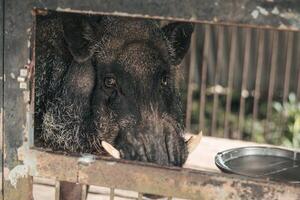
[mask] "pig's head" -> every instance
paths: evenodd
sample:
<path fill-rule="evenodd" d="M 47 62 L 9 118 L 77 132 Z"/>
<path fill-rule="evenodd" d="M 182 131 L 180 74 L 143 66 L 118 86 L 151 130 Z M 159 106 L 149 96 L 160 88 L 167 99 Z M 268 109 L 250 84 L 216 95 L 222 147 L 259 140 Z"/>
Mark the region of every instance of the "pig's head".
<path fill-rule="evenodd" d="M 83 120 L 79 121 L 86 124 L 80 131 L 85 132 L 76 134 L 85 136 L 76 140 L 90 144 L 89 148 L 101 149 L 100 141 L 106 141 L 119 150 L 121 158 L 155 163 L 161 165 L 182 166 L 187 157 L 188 149 L 183 136 L 184 132 L 183 113 L 179 92 L 175 86 L 176 72 L 179 64 L 188 50 L 193 29 L 192 24 L 178 22 L 169 24 L 161 28 L 156 21 L 151 20 L 113 17 L 89 18 L 69 17 L 65 16 L 62 20 L 64 35 L 64 39 L 73 59 L 65 79 L 64 91 L 66 96 L 60 99 L 68 98 L 70 102 L 81 102 L 84 109 L 75 109 L 69 112 L 84 112 Z"/>

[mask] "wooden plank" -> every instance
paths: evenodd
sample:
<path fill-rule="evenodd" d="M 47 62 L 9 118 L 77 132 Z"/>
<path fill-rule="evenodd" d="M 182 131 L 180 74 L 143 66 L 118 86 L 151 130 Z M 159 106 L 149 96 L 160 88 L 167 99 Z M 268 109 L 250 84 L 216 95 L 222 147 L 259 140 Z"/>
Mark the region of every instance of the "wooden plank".
<path fill-rule="evenodd" d="M 210 172 L 172 167 L 161 167 L 157 165 L 120 160 L 109 159 L 93 160 L 85 163 L 81 162 L 82 158 L 78 157 L 65 156 L 56 154 L 43 152 L 36 150 L 30 150 L 30 157 L 26 157 L 26 161 L 35 160 L 35 164 L 31 166 L 36 174 L 43 177 L 56 177 L 58 181 L 62 179 L 83 184 L 88 184 L 113 188 L 117 188 L 134 191 L 138 191 L 141 193 L 150 193 L 160 195 L 176 197 L 192 199 L 243 199 L 245 194 L 251 199 L 296 199 L 300 197 L 300 185 L 275 182 L 249 178 L 227 174 Z M 66 175 L 61 173 L 55 174 L 52 172 L 59 171 L 64 171 L 77 168 L 76 174 L 70 174 Z M 52 163 L 58 163 L 63 161 L 64 165 L 55 165 Z"/>

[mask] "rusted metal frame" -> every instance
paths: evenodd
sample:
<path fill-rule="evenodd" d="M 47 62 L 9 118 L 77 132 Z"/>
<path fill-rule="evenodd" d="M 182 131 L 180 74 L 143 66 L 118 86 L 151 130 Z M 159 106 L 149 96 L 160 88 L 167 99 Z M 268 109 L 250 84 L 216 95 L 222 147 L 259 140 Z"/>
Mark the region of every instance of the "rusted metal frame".
<path fill-rule="evenodd" d="M 247 89 L 248 85 L 248 72 L 250 63 L 251 53 L 251 43 L 252 29 L 248 28 L 243 29 L 246 33 L 244 55 L 244 61 L 243 66 L 242 81 L 241 90 L 240 101 L 239 120 L 238 125 L 237 138 L 242 140 L 243 136 L 242 134 L 244 126 L 245 104 L 246 99 L 249 95 L 249 93 Z"/>
<path fill-rule="evenodd" d="M 32 178 L 28 173 L 29 168 L 27 164 L 20 161 L 17 154 L 17 149 L 22 146 L 25 140 L 29 140 L 26 130 L 30 122 L 27 118 L 27 114 L 29 97 L 29 91 L 24 87 L 28 86 L 27 81 L 20 83 L 17 81 L 21 71 L 27 63 L 30 57 L 30 52 L 28 47 L 33 19 L 31 15 L 32 1 L 21 1 L 11 0 L 5 1 L 4 18 L 4 25 L 5 29 L 4 33 L 4 74 L 5 78 L 4 87 L 4 101 L 3 105 L 4 113 L 3 117 L 4 129 L 4 167 L 4 180 L 3 195 L 5 200 L 32 200 Z M 27 75 L 22 78 L 26 79 Z"/>
<path fill-rule="evenodd" d="M 219 101 L 218 87 L 220 76 L 221 70 L 224 66 L 224 26 L 218 26 L 218 41 L 217 50 L 217 63 L 215 69 L 214 85 L 213 102 L 212 122 L 211 127 L 211 134 L 212 136 L 216 136 L 216 132 L 217 120 L 217 113 Z"/>
<path fill-rule="evenodd" d="M 196 37 L 196 33 L 194 32 L 191 39 L 190 56 L 190 61 L 188 77 L 187 92 L 187 96 L 186 121 L 186 128 L 189 132 L 191 129 L 191 120 L 193 105 L 193 99 L 194 83 L 195 73 L 196 59 L 197 59 L 196 55 L 197 49 L 196 51 L 197 46 Z"/>
<path fill-rule="evenodd" d="M 292 32 L 287 32 L 287 45 L 285 69 L 284 89 L 283 92 L 283 102 L 286 102 L 288 97 L 289 91 L 289 87 L 291 72 L 292 61 L 293 57 L 293 53 L 294 37 L 294 33 Z"/>
<path fill-rule="evenodd" d="M 251 128 L 254 129 L 254 123 L 256 122 L 258 113 L 258 106 L 260 97 L 261 81 L 262 71 L 264 63 L 265 53 L 265 30 L 263 29 L 259 29 L 258 32 L 258 53 L 256 73 L 255 87 L 254 96 L 253 115 L 253 119 Z M 252 139 L 254 139 L 253 136 L 254 136 L 252 133 Z"/>
<path fill-rule="evenodd" d="M 31 167 L 31 172 L 39 176 L 47 178 L 55 178 L 59 180 L 74 182 L 82 184 L 88 184 L 112 188 L 118 188 L 126 190 L 137 191 L 141 193 L 145 193 L 191 199 L 242 199 L 246 193 L 249 199 L 299 199 L 300 195 L 300 185 L 269 181 L 260 179 L 254 179 L 246 177 L 220 173 L 218 172 L 207 172 L 196 170 L 172 167 L 162 167 L 155 165 L 122 160 L 107 159 L 103 158 L 100 160 L 94 160 L 89 163 L 85 163 L 79 162 L 81 158 L 43 152 L 36 150 L 31 150 L 23 155 L 27 155 L 24 160 L 33 160 Z"/>
<path fill-rule="evenodd" d="M 15 1 L 11 1 L 11 5 L 18 3 L 19 6 L 18 7 L 22 13 L 18 13 L 19 19 L 18 21 L 21 22 L 22 20 L 23 24 L 20 25 L 20 23 L 16 23 L 18 26 L 17 26 L 16 30 L 17 30 L 24 33 L 26 32 L 24 28 L 25 27 L 28 25 L 28 19 L 31 17 L 28 17 L 28 13 L 24 12 L 25 11 L 19 8 L 26 7 L 27 9 L 24 10 L 29 10 L 33 5 L 47 7 L 47 5 L 51 5 L 50 8 L 58 8 L 58 4 L 59 5 L 61 4 L 56 1 L 51 1 L 53 2 L 47 1 L 39 3 L 32 3 L 36 1 L 34 1 L 20 2 L 22 3 Z M 21 62 L 26 60 L 24 56 L 20 56 L 20 59 L 16 59 L 20 64 Z M 16 47 L 17 51 L 24 51 L 24 46 L 27 46 L 23 44 L 21 48 L 17 48 Z M 19 97 L 22 95 L 18 94 L 14 99 L 17 99 L 17 102 L 20 102 L 20 99 L 18 99 L 18 95 Z M 23 131 L 16 131 L 18 132 L 12 131 L 13 134 L 18 134 L 22 132 Z M 27 42 L 27 40 L 23 38 L 23 39 L 18 38 L 18 40 L 25 42 Z M 26 191 L 28 191 L 25 187 L 22 189 L 27 195 Z M 75 3 L 77 2 L 74 2 L 69 1 L 68 0 L 69 4 Z M 19 52 L 16 52 L 14 53 L 19 56 L 20 55 Z M 16 14 L 17 13 L 13 12 L 11 14 L 12 16 Z M 18 27 L 19 26 L 22 26 L 21 31 Z M 12 85 L 16 85 L 14 84 L 16 83 L 10 82 L 8 84 L 12 83 Z M 104 2 L 101 2 L 102 5 L 100 6 L 103 6 L 107 4 L 102 4 Z M 112 3 L 116 6 L 117 4 L 117 2 Z M 17 67 L 12 67 L 13 70 L 17 69 L 15 68 Z M 17 124 L 17 128 L 14 130 L 18 129 L 19 126 Z M 90 8 L 92 8 L 96 5 L 92 4 L 94 5 Z M 111 6 L 112 9 L 115 9 L 113 8 L 115 7 Z M 24 186 L 28 185 L 29 184 L 24 184 Z M 27 15 L 27 17 L 24 17 L 24 15 Z M 24 34 L 24 37 L 26 37 L 26 34 Z M 20 112 L 20 114 L 23 114 L 23 112 Z M 19 197 L 15 198 L 13 199 L 18 199 Z M 23 194 L 23 199 L 24 197 L 24 192 Z M 12 22 L 15 22 L 13 19 Z M 145 8 L 148 6 L 144 6 Z M 22 182 L 24 181 L 19 180 Z M 68 4 L 64 4 L 67 5 L 69 5 Z M 15 86 L 11 87 L 14 88 L 14 87 Z M 23 141 L 19 142 L 22 143 L 22 142 Z M 25 18 L 25 23 L 24 21 Z M 20 125 L 22 124 L 21 122 Z"/>
<path fill-rule="evenodd" d="M 272 31 L 272 44 L 271 61 L 271 65 L 269 83 L 268 95 L 267 104 L 267 111 L 265 129 L 265 136 L 268 135 L 269 131 L 269 124 L 268 124 L 272 114 L 272 108 L 273 98 L 275 86 L 276 71 L 278 58 L 279 32 L 277 31 Z"/>
<path fill-rule="evenodd" d="M 205 26 L 204 24 L 205 33 L 203 57 L 201 73 L 201 83 L 200 90 L 199 113 L 199 130 L 204 130 L 205 126 L 205 110 L 206 92 L 207 70 L 208 66 L 209 48 L 211 37 L 211 25 L 206 24 Z"/>
<path fill-rule="evenodd" d="M 232 92 L 234 76 L 234 71 L 236 63 L 237 52 L 237 48 L 238 32 L 237 27 L 232 26 L 231 29 L 231 33 L 230 52 L 229 64 L 228 77 L 227 89 L 226 104 L 226 109 L 224 121 L 224 137 L 227 138 L 229 137 L 229 117 L 231 114 L 232 93 Z"/>
<path fill-rule="evenodd" d="M 246 0 L 229 0 L 225 1 L 215 0 L 192 0 L 188 1 L 172 0 L 171 2 L 168 0 L 154 0 L 150 1 L 130 0 L 116 0 L 112 1 L 102 0 L 87 0 L 83 1 L 79 0 L 50 0 L 38 1 L 34 1 L 42 7 L 55 10 L 61 10 L 69 12 L 75 12 L 98 13 L 105 14 L 110 13 L 116 15 L 125 15 L 123 16 L 133 15 L 137 17 L 149 17 L 161 19 L 168 19 L 209 23 L 238 24 L 252 26 L 261 26 L 267 28 L 278 28 L 288 30 L 299 30 L 300 28 L 299 20 L 300 10 L 300 3 L 298 0 L 280 1 L 272 1 L 264 0 L 260 1 Z"/>

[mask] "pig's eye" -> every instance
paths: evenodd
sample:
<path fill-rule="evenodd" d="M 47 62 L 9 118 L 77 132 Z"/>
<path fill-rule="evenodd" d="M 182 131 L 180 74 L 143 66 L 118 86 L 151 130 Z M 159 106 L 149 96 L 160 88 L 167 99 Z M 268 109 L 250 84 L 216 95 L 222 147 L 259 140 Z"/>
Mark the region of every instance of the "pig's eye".
<path fill-rule="evenodd" d="M 163 86 L 167 86 L 169 83 L 169 78 L 170 80 L 169 76 L 165 75 L 163 75 L 161 79 L 161 85 Z"/>
<path fill-rule="evenodd" d="M 116 79 L 114 77 L 108 76 L 110 77 L 105 77 L 104 82 L 105 87 L 110 88 L 112 88 L 116 86 Z"/>

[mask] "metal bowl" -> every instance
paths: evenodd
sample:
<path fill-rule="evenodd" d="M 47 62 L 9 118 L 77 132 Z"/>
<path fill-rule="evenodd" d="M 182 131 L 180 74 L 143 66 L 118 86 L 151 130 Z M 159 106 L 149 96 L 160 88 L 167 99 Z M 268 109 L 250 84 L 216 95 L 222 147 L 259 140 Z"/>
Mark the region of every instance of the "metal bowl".
<path fill-rule="evenodd" d="M 228 150 L 218 153 L 215 157 L 215 163 L 220 170 L 224 172 L 242 175 L 250 177 L 259 178 L 267 178 L 277 180 L 290 182 L 295 183 L 300 183 L 300 152 L 277 148 L 271 147 L 242 147 Z"/>

